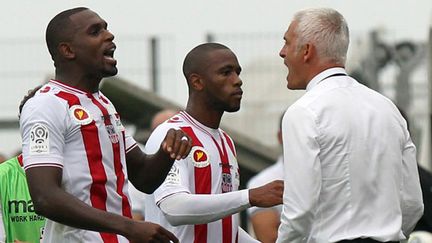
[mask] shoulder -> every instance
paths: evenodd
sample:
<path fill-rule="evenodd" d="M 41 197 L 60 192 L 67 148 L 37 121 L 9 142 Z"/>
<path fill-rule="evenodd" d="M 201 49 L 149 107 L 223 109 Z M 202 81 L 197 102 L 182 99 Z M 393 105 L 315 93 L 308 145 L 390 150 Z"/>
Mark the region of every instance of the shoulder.
<path fill-rule="evenodd" d="M 15 170 L 20 167 L 19 163 L 16 156 L 12 158 L 7 160 L 1 163 L 0 164 L 0 178 L 5 178 L 4 176 L 14 170 Z"/>
<path fill-rule="evenodd" d="M 66 109 L 68 105 L 66 100 L 62 98 L 58 95 L 60 92 L 54 88 L 50 86 L 46 85 L 41 88 L 37 93 L 24 104 L 21 116 L 25 116 L 29 113 L 41 112 L 48 113 L 55 113 L 59 112 L 63 109 Z"/>

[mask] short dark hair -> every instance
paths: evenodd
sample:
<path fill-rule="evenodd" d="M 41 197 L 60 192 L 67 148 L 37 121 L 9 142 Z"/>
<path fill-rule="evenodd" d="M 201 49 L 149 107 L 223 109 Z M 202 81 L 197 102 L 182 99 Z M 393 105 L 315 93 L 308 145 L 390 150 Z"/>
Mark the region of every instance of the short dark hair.
<path fill-rule="evenodd" d="M 183 63 L 183 73 L 187 81 L 189 79 L 189 75 L 193 73 L 198 73 L 201 71 L 202 63 L 206 61 L 205 60 L 206 54 L 210 51 L 222 49 L 230 49 L 224 45 L 217 43 L 205 43 L 197 46 L 190 51 L 186 56 Z"/>
<path fill-rule="evenodd" d="M 70 27 L 70 16 L 74 14 L 89 9 L 84 7 L 78 7 L 76 8 L 70 9 L 63 11 L 55 16 L 51 20 L 47 26 L 46 31 L 46 41 L 49 52 L 54 62 L 58 53 L 57 48 L 60 42 L 72 39 L 72 33 Z"/>

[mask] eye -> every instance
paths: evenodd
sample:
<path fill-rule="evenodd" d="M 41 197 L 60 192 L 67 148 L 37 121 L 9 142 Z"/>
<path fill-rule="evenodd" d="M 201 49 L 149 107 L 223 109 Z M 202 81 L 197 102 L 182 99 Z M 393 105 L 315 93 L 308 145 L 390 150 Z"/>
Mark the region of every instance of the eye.
<path fill-rule="evenodd" d="M 225 76 L 229 76 L 231 72 L 231 70 L 226 70 L 221 73 Z"/>

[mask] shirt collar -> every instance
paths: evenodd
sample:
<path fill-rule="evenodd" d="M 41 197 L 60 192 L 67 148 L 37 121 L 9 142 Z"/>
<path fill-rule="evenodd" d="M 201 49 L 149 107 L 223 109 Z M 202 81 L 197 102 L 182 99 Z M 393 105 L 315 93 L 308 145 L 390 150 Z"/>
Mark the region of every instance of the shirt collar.
<path fill-rule="evenodd" d="M 310 90 L 323 80 L 332 75 L 341 73 L 342 74 L 347 74 L 345 69 L 340 67 L 336 67 L 334 68 L 330 68 L 325 70 L 318 74 L 313 78 L 311 79 L 306 88 L 306 92 Z"/>

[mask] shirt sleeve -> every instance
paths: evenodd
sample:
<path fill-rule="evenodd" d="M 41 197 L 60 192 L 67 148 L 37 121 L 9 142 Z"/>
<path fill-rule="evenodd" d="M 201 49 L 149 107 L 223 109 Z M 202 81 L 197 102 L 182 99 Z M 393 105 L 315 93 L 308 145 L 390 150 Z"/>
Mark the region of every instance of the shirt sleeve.
<path fill-rule="evenodd" d="M 320 166 L 318 136 L 319 132 L 312 112 L 300 106 L 291 106 L 287 111 L 284 116 L 282 124 L 284 161 L 284 176 L 283 211 L 281 215 L 281 224 L 278 231 L 278 243 L 285 242 L 295 243 L 300 242 L 306 242 L 306 238 L 309 234 L 316 209 L 321 186 L 321 170 Z"/>
<path fill-rule="evenodd" d="M 68 110 L 66 105 L 61 103 L 60 100 L 52 95 L 45 94 L 33 97 L 32 99 L 28 100 L 23 109 L 20 119 L 20 125 L 22 140 L 22 150 L 24 165 L 24 169 L 36 166 L 50 166 L 63 167 L 63 151 L 65 144 L 65 138 L 68 132 L 67 127 L 68 122 L 70 122 Z"/>
<path fill-rule="evenodd" d="M 155 199 L 155 203 L 158 205 L 161 199 L 173 194 L 181 192 L 185 192 L 190 193 L 189 186 L 189 167 L 188 163 L 190 159 L 188 156 L 186 159 L 178 160 L 174 161 L 173 165 L 163 183 L 155 190 L 153 194 Z M 148 140 L 144 149 L 147 154 L 152 154 L 156 153 L 159 149 L 161 144 L 165 137 L 167 132 L 171 127 L 167 123 L 163 123 L 154 130 Z"/>
<path fill-rule="evenodd" d="M 169 223 L 174 226 L 190 224 L 202 224 L 212 222 L 241 211 L 250 206 L 249 201 L 249 194 L 248 190 L 243 190 L 226 193 L 218 194 L 199 194 L 177 193 L 166 198 L 160 202 L 160 208 L 164 214 Z"/>
<path fill-rule="evenodd" d="M 411 232 L 414 228 L 417 222 L 423 214 L 424 207 L 423 204 L 422 194 L 416 158 L 416 148 L 409 136 L 408 132 L 406 132 L 408 137 L 402 156 L 403 169 L 402 188 L 401 206 L 402 214 L 402 230 L 404 235 L 408 237 Z"/>

